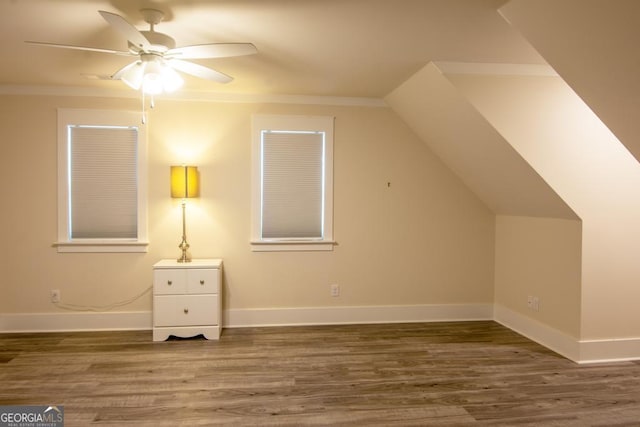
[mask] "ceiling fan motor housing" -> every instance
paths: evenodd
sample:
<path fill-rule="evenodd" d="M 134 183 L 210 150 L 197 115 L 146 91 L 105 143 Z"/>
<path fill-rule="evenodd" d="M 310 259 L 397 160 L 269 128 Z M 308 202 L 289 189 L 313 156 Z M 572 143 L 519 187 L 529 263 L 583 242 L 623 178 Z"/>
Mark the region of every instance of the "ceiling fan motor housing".
<path fill-rule="evenodd" d="M 154 31 L 139 31 L 148 41 L 150 45 L 148 51 L 149 52 L 160 53 L 164 53 L 171 49 L 173 49 L 176 47 L 176 43 L 174 39 L 166 34 Z M 136 53 L 140 53 L 142 49 L 129 41 L 128 43 L 129 49 Z"/>

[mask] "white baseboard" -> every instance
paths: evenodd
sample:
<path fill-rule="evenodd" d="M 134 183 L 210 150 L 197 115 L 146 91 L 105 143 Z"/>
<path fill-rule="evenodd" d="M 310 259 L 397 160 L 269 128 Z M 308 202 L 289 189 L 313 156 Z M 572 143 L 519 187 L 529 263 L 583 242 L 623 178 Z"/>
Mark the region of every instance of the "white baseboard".
<path fill-rule="evenodd" d="M 447 321 L 491 320 L 493 316 L 492 304 L 454 305 L 375 306 L 341 307 L 278 308 L 268 309 L 232 309 L 223 311 L 223 327 L 244 327 L 343 324 Z M 141 330 L 152 329 L 152 312 L 111 312 L 97 313 L 93 312 L 0 314 L 0 332 L 51 332 L 113 330 Z"/>
<path fill-rule="evenodd" d="M 640 360 L 640 338 L 626 338 L 624 339 L 585 340 L 580 340 L 580 358 L 579 363 L 592 363 L 615 362 Z"/>
<path fill-rule="evenodd" d="M 569 359 L 576 362 L 580 362 L 580 346 L 577 339 L 558 330 L 550 327 L 536 320 L 513 311 L 499 304 L 494 304 L 494 320 L 506 327 L 544 346 Z"/>
<path fill-rule="evenodd" d="M 619 361 L 640 360 L 640 338 L 589 340 L 579 340 L 562 332 L 498 304 L 435 304 L 431 305 L 392 306 L 354 306 L 256 309 L 230 309 L 223 312 L 223 327 L 299 326 L 308 325 L 398 323 L 487 320 L 493 320 L 562 355 L 580 364 Z M 135 312 L 112 312 L 32 313 L 0 314 L 0 333 L 25 332 L 62 332 L 114 330 L 152 330 L 152 311 Z"/>
<path fill-rule="evenodd" d="M 140 312 L 83 312 L 61 313 L 18 313 L 14 314 L 8 313 L 0 314 L 0 332 L 66 332 L 112 330 L 147 330 L 152 328 L 152 314 L 150 310 Z"/>
<path fill-rule="evenodd" d="M 435 304 L 433 305 L 384 306 L 354 306 L 254 309 L 235 309 L 225 310 L 223 316 L 223 324 L 227 327 L 279 326 L 314 325 L 386 323 L 452 321 L 489 320 L 493 319 L 493 304 Z"/>
<path fill-rule="evenodd" d="M 640 338 L 627 338 L 623 339 L 617 338 L 597 340 L 580 340 L 548 326 L 528 317 L 515 312 L 498 304 L 494 305 L 494 320 L 499 323 L 556 352 L 579 364 L 628 361 L 635 360 L 640 360 Z"/>

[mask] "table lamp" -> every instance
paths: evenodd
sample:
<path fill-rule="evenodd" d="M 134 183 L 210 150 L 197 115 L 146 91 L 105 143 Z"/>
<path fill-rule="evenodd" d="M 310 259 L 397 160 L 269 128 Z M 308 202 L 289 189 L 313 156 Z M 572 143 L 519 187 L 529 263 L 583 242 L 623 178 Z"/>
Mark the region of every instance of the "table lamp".
<path fill-rule="evenodd" d="M 182 198 L 182 240 L 178 247 L 181 249 L 181 256 L 176 260 L 179 262 L 191 262 L 191 256 L 188 252 L 189 245 L 186 239 L 186 217 L 185 213 L 186 207 L 186 198 L 195 198 L 199 196 L 199 180 L 198 171 L 196 166 L 171 166 L 171 198 Z"/>

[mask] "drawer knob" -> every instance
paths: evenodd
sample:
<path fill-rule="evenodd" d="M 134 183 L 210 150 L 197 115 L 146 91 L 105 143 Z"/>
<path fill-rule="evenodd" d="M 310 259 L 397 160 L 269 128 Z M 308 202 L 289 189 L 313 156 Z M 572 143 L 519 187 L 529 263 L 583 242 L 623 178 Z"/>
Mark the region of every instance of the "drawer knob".
<path fill-rule="evenodd" d="M 184 314 L 188 314 L 189 311 L 188 308 L 184 308 Z"/>
<path fill-rule="evenodd" d="M 167 283 L 170 287 L 172 285 L 172 281 L 170 280 L 168 280 Z"/>
<path fill-rule="evenodd" d="M 203 285 L 205 284 L 205 281 L 204 280 L 200 280 L 200 284 Z"/>

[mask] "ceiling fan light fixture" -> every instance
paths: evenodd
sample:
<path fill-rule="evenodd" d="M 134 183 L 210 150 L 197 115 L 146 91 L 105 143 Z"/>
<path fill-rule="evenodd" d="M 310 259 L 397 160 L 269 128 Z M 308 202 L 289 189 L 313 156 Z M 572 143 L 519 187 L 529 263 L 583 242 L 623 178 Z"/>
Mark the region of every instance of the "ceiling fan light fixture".
<path fill-rule="evenodd" d="M 152 95 L 160 94 L 163 92 L 162 71 L 162 66 L 157 56 L 144 55 L 142 56 L 144 67 L 144 73 L 142 79 L 142 90 L 145 94 Z"/>
<path fill-rule="evenodd" d="M 162 77 L 163 87 L 164 91 L 169 93 L 175 91 L 181 87 L 184 83 L 183 78 L 172 68 L 165 64 L 162 68 L 161 77 Z"/>
<path fill-rule="evenodd" d="M 144 71 L 140 77 L 140 86 L 145 94 L 152 95 L 157 95 L 166 92 L 172 92 L 181 87 L 184 82 L 181 76 L 174 70 L 157 57 L 151 58 L 143 58 L 142 66 Z"/>
<path fill-rule="evenodd" d="M 172 92 L 178 89 L 183 85 L 184 81 L 182 77 L 160 57 L 156 55 L 147 54 L 141 56 L 141 60 L 128 65 L 116 73 L 113 77 L 121 80 L 130 87 L 135 90 L 141 90 L 144 94 L 151 95 L 157 95 L 166 92 Z"/>
<path fill-rule="evenodd" d="M 142 90 L 144 94 L 151 95 L 157 95 L 163 93 L 163 85 L 161 75 L 157 74 L 146 74 L 143 79 L 142 86 Z"/>

